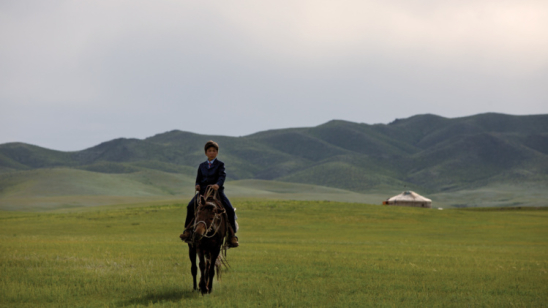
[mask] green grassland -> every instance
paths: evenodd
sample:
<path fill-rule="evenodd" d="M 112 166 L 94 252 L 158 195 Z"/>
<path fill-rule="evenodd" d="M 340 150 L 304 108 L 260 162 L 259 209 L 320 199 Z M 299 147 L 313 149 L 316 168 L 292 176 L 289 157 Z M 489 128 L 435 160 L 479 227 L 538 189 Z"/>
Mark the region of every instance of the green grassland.
<path fill-rule="evenodd" d="M 340 202 L 240 199 L 234 198 L 234 204 L 238 209 L 241 247 L 227 251 L 231 268 L 223 274 L 221 281 L 215 281 L 213 294 L 204 296 L 193 292 L 187 248 L 179 239 L 186 201 L 63 209 L 50 212 L 26 212 L 0 211 L 0 307 L 9 307 L 307 307 L 546 307 L 548 298 L 548 208 L 443 210 L 393 207 Z M 294 188 L 279 186 L 287 191 Z"/>
<path fill-rule="evenodd" d="M 29 170 L 3 174 L 0 178 L 0 186 L 4 186 L 0 191 L 0 210 L 46 211 L 54 209 L 128 203 L 128 204 L 159 201 L 190 199 L 193 193 L 194 178 L 189 175 L 164 172 L 150 169 L 131 173 L 112 174 L 67 168 L 48 168 L 44 169 Z M 261 180 L 240 180 L 227 182 L 227 193 L 230 197 L 271 199 L 318 200 L 332 200 L 348 202 L 362 202 L 381 203 L 387 196 L 373 194 L 367 195 L 340 189 L 314 185 Z"/>
<path fill-rule="evenodd" d="M 193 195 L 194 176 L 183 173 L 173 173 L 149 169 L 128 173 L 105 173 L 69 168 L 44 168 L 4 173 L 0 175 L 0 210 L 18 210 L 31 211 L 127 203 L 131 204 L 136 203 L 188 199 Z M 280 199 L 289 200 L 321 200 L 377 204 L 405 190 L 414 188 L 403 185 L 379 184 L 373 189 L 357 192 L 327 186 L 254 179 L 226 181 L 226 193 L 232 198 Z M 443 208 L 521 206 L 547 206 L 548 192 L 543 183 L 524 183 L 506 184 L 494 183 L 478 187 L 474 186 L 455 191 L 439 191 L 429 194 L 417 191 L 433 200 L 433 206 Z"/>

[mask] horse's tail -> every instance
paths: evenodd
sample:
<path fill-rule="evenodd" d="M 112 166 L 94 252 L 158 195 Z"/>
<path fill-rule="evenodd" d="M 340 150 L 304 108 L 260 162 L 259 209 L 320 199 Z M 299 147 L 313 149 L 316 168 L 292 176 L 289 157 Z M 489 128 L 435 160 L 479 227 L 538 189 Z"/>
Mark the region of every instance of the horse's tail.
<path fill-rule="evenodd" d="M 215 265 L 217 276 L 217 280 L 221 280 L 222 269 L 223 267 L 228 270 L 230 267 L 230 265 L 226 257 L 226 249 L 223 248 L 223 250 L 219 255 L 216 260 Z"/>
<path fill-rule="evenodd" d="M 220 280 L 221 278 L 222 269 L 223 267 L 228 270 L 230 267 L 230 265 L 227 258 L 228 242 L 230 234 L 228 233 L 230 232 L 227 214 L 225 210 L 224 216 L 225 224 L 225 232 L 224 236 L 222 240 L 221 249 L 220 253 L 215 263 L 217 275 L 217 279 Z"/>

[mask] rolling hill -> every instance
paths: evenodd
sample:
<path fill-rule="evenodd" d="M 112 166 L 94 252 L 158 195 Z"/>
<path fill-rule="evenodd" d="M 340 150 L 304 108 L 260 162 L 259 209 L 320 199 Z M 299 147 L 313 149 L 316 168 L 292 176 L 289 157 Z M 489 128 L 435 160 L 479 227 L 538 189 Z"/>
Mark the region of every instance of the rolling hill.
<path fill-rule="evenodd" d="M 241 137 L 203 135 L 175 130 L 143 139 L 115 139 L 81 151 L 73 152 L 62 152 L 22 143 L 0 144 L 0 200 L 24 196 L 111 195 L 126 195 L 131 196 L 152 195 L 163 196 L 189 194 L 197 166 L 204 158 L 202 145 L 209 139 L 217 141 L 221 147 L 219 158 L 226 162 L 230 181 L 261 180 L 317 185 L 365 194 L 376 193 L 382 194 L 411 189 L 430 195 L 443 194 L 461 195 L 465 191 L 490 190 L 494 187 L 512 187 L 523 196 L 537 191 L 535 187 L 548 187 L 548 115 L 515 116 L 491 113 L 459 118 L 446 118 L 429 114 L 400 119 L 388 124 L 366 124 L 335 120 L 315 127 L 272 130 Z"/>

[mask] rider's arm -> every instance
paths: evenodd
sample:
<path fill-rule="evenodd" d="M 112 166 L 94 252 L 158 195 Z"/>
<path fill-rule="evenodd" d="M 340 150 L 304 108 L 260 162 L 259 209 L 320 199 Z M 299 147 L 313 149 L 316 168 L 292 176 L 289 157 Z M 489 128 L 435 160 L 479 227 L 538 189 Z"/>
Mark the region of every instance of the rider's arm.
<path fill-rule="evenodd" d="M 196 189 L 199 190 L 200 188 L 200 183 L 202 182 L 203 176 L 201 172 L 201 170 L 200 165 L 198 168 L 195 184 Z"/>
<path fill-rule="evenodd" d="M 226 177 L 226 175 L 224 163 L 222 163 L 218 168 L 218 179 L 216 184 L 220 187 L 223 187 Z"/>

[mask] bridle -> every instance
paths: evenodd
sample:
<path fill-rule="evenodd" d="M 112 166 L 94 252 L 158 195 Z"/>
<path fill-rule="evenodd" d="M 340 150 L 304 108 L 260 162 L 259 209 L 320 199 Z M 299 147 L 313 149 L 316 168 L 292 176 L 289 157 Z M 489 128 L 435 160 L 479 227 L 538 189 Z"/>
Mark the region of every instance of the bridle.
<path fill-rule="evenodd" d="M 203 235 L 203 237 L 210 238 L 214 237 L 217 233 L 221 227 L 221 223 L 218 223 L 216 228 L 215 229 L 213 234 L 208 236 L 208 233 L 212 230 L 214 226 L 216 221 L 222 219 L 222 215 L 224 214 L 224 208 L 222 212 L 216 213 L 209 227 L 208 227 L 206 222 L 202 220 L 203 221 L 198 221 L 197 222 L 195 218 L 194 229 L 195 232 L 197 226 L 202 223 L 203 223 L 206 228 L 206 230 Z M 214 207 L 213 211 L 215 211 L 218 207 L 219 209 L 219 205 L 213 202 L 207 202 L 207 200 L 205 205 L 200 204 L 198 207 L 198 211 L 202 206 L 204 206 L 207 204 L 215 206 Z M 197 216 L 197 210 L 196 212 L 196 218 Z"/>

